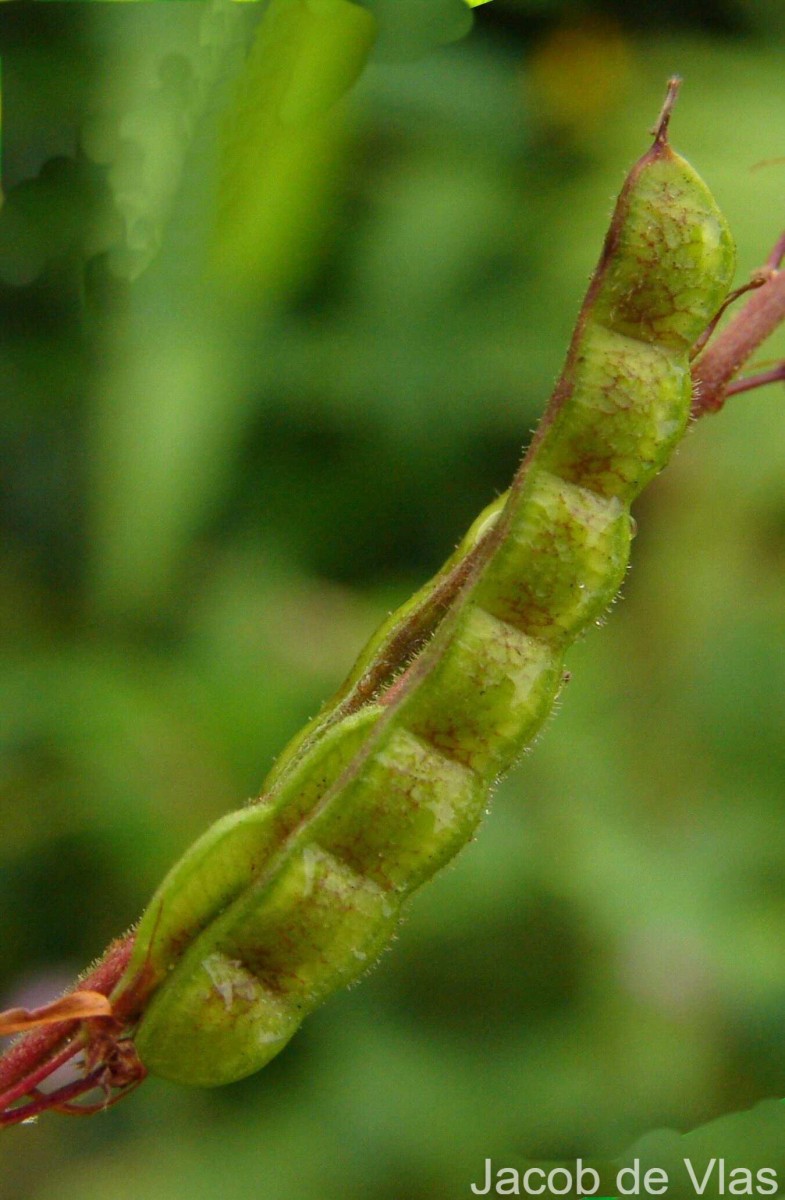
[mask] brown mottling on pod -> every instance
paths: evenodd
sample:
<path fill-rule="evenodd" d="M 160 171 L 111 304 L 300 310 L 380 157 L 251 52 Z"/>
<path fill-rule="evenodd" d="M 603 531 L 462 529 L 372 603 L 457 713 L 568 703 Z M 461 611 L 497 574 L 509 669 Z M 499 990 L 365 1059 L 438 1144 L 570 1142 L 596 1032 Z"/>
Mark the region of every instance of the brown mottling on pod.
<path fill-rule="evenodd" d="M 691 398 L 688 351 L 720 305 L 730 286 L 734 251 L 727 227 L 705 184 L 668 143 L 667 128 L 676 88 L 673 83 L 650 150 L 635 164 L 623 187 L 554 394 L 509 492 L 486 509 L 437 576 L 383 624 L 332 701 L 283 754 L 260 802 L 215 825 L 169 874 L 139 926 L 134 957 L 115 995 L 122 999 L 152 962 L 157 986 L 136 1032 L 137 1047 L 146 1067 L 165 1078 L 204 1085 L 226 1082 L 257 1070 L 282 1048 L 306 1015 L 331 992 L 362 975 L 394 934 L 401 901 L 471 840 L 495 782 L 535 740 L 569 675 L 561 665 L 565 650 L 612 604 L 626 572 L 634 523 L 628 508 L 643 486 L 664 466 L 687 424 Z"/>

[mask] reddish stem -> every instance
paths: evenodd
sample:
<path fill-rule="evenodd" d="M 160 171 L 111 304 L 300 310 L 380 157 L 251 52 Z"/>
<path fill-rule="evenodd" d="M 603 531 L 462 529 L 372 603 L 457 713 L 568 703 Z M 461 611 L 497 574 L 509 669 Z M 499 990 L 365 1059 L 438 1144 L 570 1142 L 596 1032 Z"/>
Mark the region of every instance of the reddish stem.
<path fill-rule="evenodd" d="M 89 1075 L 76 1080 L 50 1093 L 40 1093 L 32 1089 L 35 1098 L 28 1103 L 5 1112 L 0 1112 L 0 1128 L 21 1123 L 34 1117 L 47 1110 L 64 1107 L 76 1098 L 101 1086 L 104 1069 L 100 1067 Z M 95 1106 L 89 1106 L 89 1111 L 95 1111 Z M 107 1099 L 106 1106 L 111 1102 Z"/>
<path fill-rule="evenodd" d="M 19 1038 L 0 1059 L 0 1088 L 3 1092 L 0 1110 L 15 1099 L 28 1093 L 32 1088 L 75 1054 L 79 1048 L 72 1043 L 81 1025 L 81 1021 L 73 1020 L 43 1026 Z M 96 968 L 80 981 L 76 988 L 93 990 L 108 996 L 121 977 L 128 963 L 133 946 L 134 934 L 130 933 L 112 943 Z"/>
<path fill-rule="evenodd" d="M 700 354 L 710 339 L 725 313 L 733 305 L 743 296 L 754 290 L 763 286 L 769 280 L 771 272 L 768 267 L 762 272 L 758 273 L 746 284 L 730 292 L 709 324 L 699 338 L 692 347 L 690 353 L 690 361 L 693 362 Z"/>
<path fill-rule="evenodd" d="M 745 377 L 732 383 L 726 388 L 725 395 L 727 397 L 749 391 L 771 383 L 785 381 L 785 363 L 781 363 L 776 367 L 770 370 Z"/>
<path fill-rule="evenodd" d="M 47 1078 L 56 1070 L 63 1066 L 78 1053 L 82 1047 L 74 1041 L 67 1043 L 54 1057 L 47 1058 L 39 1067 L 32 1071 L 2 1094 L 0 1094 L 0 1115 L 16 1101 L 26 1095 L 30 1094 L 40 1082 Z"/>
<path fill-rule="evenodd" d="M 692 410 L 695 417 L 720 410 L 728 394 L 747 390 L 769 380 L 761 376 L 758 383 L 749 382 L 746 386 L 732 386 L 732 381 L 743 365 L 767 338 L 785 319 L 785 271 L 779 270 L 772 264 L 779 264 L 785 252 L 785 233 L 780 237 L 769 258 L 765 268 L 771 271 L 770 278 L 751 294 L 750 298 L 693 366 L 694 397 Z"/>
<path fill-rule="evenodd" d="M 775 244 L 766 262 L 765 266 L 766 270 L 775 271 L 782 265 L 783 259 L 785 259 L 785 232 L 784 230 Z"/>

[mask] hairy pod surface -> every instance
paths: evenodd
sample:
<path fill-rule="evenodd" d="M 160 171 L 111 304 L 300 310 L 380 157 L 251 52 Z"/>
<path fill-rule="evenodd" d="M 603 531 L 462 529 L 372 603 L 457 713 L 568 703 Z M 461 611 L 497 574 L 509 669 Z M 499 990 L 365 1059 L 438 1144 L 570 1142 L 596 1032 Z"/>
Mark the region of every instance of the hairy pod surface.
<path fill-rule="evenodd" d="M 143 978 L 150 997 L 135 1034 L 137 1050 L 149 1070 L 176 1081 L 201 1085 L 227 1083 L 259 1069 L 285 1045 L 305 1016 L 330 993 L 366 972 L 394 931 L 402 901 L 471 839 L 496 779 L 513 764 L 541 727 L 560 688 L 564 650 L 604 611 L 617 593 L 627 567 L 631 532 L 630 503 L 666 461 L 687 425 L 691 399 L 689 351 L 726 296 L 733 272 L 733 245 L 723 218 L 701 178 L 668 145 L 664 118 L 651 148 L 631 171 L 618 200 L 601 258 L 584 301 L 562 375 L 510 491 L 481 515 L 444 569 L 382 627 L 331 704 L 282 755 L 259 801 L 213 825 L 166 878 L 139 925 L 133 959 L 113 998 L 121 1005 Z M 445 578 L 458 572 L 461 586 L 448 608 L 440 600 Z"/>

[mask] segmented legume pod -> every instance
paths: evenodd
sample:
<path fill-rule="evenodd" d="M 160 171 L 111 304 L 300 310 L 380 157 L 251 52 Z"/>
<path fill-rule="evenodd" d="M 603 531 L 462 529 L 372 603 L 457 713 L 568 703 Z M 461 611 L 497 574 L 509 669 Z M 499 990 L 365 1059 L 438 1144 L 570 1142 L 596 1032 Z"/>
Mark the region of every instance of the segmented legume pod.
<path fill-rule="evenodd" d="M 279 1052 L 307 1014 L 328 995 L 369 968 L 396 928 L 402 902 L 471 839 L 493 785 L 534 738 L 550 711 L 562 681 L 564 651 L 611 603 L 626 572 L 631 535 L 630 503 L 665 463 L 686 427 L 691 403 L 689 350 L 719 306 L 731 284 L 734 251 L 725 222 L 702 179 L 670 147 L 666 135 L 674 84 L 651 148 L 633 168 L 625 183 L 554 394 L 509 492 L 482 514 L 443 570 L 382 627 L 333 701 L 284 754 L 257 802 L 215 824 L 170 872 L 140 922 L 132 961 L 112 997 L 118 1011 L 133 1011 L 133 994 L 152 991 L 134 1037 L 147 1069 L 172 1080 L 201 1085 L 221 1084 L 250 1074 Z"/>

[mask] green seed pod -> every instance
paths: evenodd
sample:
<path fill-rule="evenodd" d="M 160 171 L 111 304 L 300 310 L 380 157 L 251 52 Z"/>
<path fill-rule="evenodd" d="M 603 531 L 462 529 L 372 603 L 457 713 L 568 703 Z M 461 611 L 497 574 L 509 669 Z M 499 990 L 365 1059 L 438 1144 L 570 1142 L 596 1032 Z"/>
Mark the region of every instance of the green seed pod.
<path fill-rule="evenodd" d="M 728 293 L 733 267 L 733 246 L 724 221 L 704 183 L 666 143 L 667 105 L 652 148 L 634 167 L 624 186 L 553 397 L 509 493 L 483 513 L 443 570 L 382 627 L 335 698 L 284 754 L 257 803 L 217 823 L 168 875 L 141 921 L 131 964 L 113 999 L 133 1010 L 129 997 L 147 997 L 134 1040 L 148 1069 L 176 1081 L 204 1085 L 224 1083 L 253 1072 L 278 1053 L 308 1012 L 371 965 L 395 928 L 402 901 L 470 840 L 495 780 L 513 764 L 543 725 L 561 683 L 564 650 L 608 608 L 626 572 L 631 532 L 630 502 L 666 461 L 687 424 L 691 395 L 688 351 Z"/>

